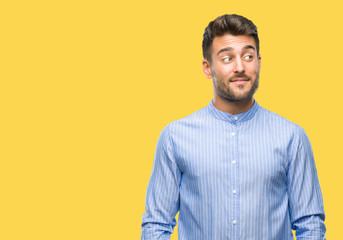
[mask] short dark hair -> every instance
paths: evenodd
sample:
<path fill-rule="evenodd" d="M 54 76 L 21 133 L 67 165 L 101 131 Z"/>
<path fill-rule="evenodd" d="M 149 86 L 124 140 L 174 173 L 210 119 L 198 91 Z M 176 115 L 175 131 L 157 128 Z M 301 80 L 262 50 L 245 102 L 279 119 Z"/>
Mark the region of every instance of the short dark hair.
<path fill-rule="evenodd" d="M 211 62 L 212 46 L 213 39 L 218 36 L 222 36 L 226 34 L 230 34 L 235 36 L 240 35 L 249 35 L 254 38 L 257 50 L 257 54 L 259 55 L 259 41 L 257 29 L 253 22 L 246 18 L 242 16 L 234 14 L 226 14 L 216 18 L 215 20 L 210 22 L 206 28 L 203 37 L 202 47 L 203 49 L 203 58 Z"/>

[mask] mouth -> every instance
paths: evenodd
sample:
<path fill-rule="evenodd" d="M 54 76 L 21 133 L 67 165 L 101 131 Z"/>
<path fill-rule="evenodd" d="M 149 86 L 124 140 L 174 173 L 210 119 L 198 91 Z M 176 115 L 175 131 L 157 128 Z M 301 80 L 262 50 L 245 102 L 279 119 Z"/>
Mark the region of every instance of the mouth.
<path fill-rule="evenodd" d="M 236 83 L 239 84 L 244 83 L 249 81 L 249 79 L 243 78 L 234 78 L 236 79 L 232 79 L 230 82 Z"/>

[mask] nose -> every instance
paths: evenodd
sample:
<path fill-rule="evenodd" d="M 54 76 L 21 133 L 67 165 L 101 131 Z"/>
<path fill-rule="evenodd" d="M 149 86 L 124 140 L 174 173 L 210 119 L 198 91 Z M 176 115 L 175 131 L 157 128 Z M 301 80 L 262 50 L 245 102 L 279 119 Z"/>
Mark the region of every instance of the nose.
<path fill-rule="evenodd" d="M 235 72 L 238 73 L 244 73 L 245 69 L 245 67 L 243 61 L 241 59 L 237 59 L 235 62 Z"/>

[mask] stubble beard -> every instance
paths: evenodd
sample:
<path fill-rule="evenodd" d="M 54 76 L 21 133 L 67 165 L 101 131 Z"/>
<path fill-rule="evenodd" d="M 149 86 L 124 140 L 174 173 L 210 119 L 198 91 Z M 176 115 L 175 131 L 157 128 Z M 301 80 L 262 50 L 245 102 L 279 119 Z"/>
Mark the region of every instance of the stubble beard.
<path fill-rule="evenodd" d="M 259 73 L 257 73 L 257 75 L 255 79 L 254 80 L 253 84 L 249 90 L 243 94 L 236 94 L 234 90 L 233 89 L 229 87 L 230 80 L 234 78 L 241 78 L 239 77 L 245 78 L 250 80 L 248 81 L 252 81 L 252 79 L 246 75 L 244 74 L 238 74 L 227 80 L 227 86 L 223 79 L 219 79 L 219 81 L 217 81 L 217 79 L 216 72 L 212 70 L 213 74 L 212 78 L 215 89 L 219 96 L 226 100 L 230 102 L 240 102 L 245 101 L 251 99 L 257 90 L 259 85 Z M 242 85 L 238 85 L 238 88 L 244 88 L 244 86 Z"/>

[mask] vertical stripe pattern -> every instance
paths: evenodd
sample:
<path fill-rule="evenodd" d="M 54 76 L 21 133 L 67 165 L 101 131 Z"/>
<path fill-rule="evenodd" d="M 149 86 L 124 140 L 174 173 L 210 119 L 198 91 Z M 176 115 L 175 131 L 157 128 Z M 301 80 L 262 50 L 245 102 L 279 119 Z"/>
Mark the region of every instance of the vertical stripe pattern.
<path fill-rule="evenodd" d="M 147 188 L 145 211 L 142 224 L 142 240 L 168 240 L 176 224 L 175 216 L 179 211 L 178 232 L 178 240 L 258 240 L 288 240 L 293 239 L 292 229 L 296 230 L 297 239 L 324 239 L 326 229 L 324 223 L 325 217 L 322 196 L 312 151 L 307 135 L 301 127 L 259 106 L 256 101 L 250 111 L 234 115 L 216 109 L 211 101 L 208 106 L 182 119 L 170 123 L 163 129 L 157 144 L 151 177 Z"/>

